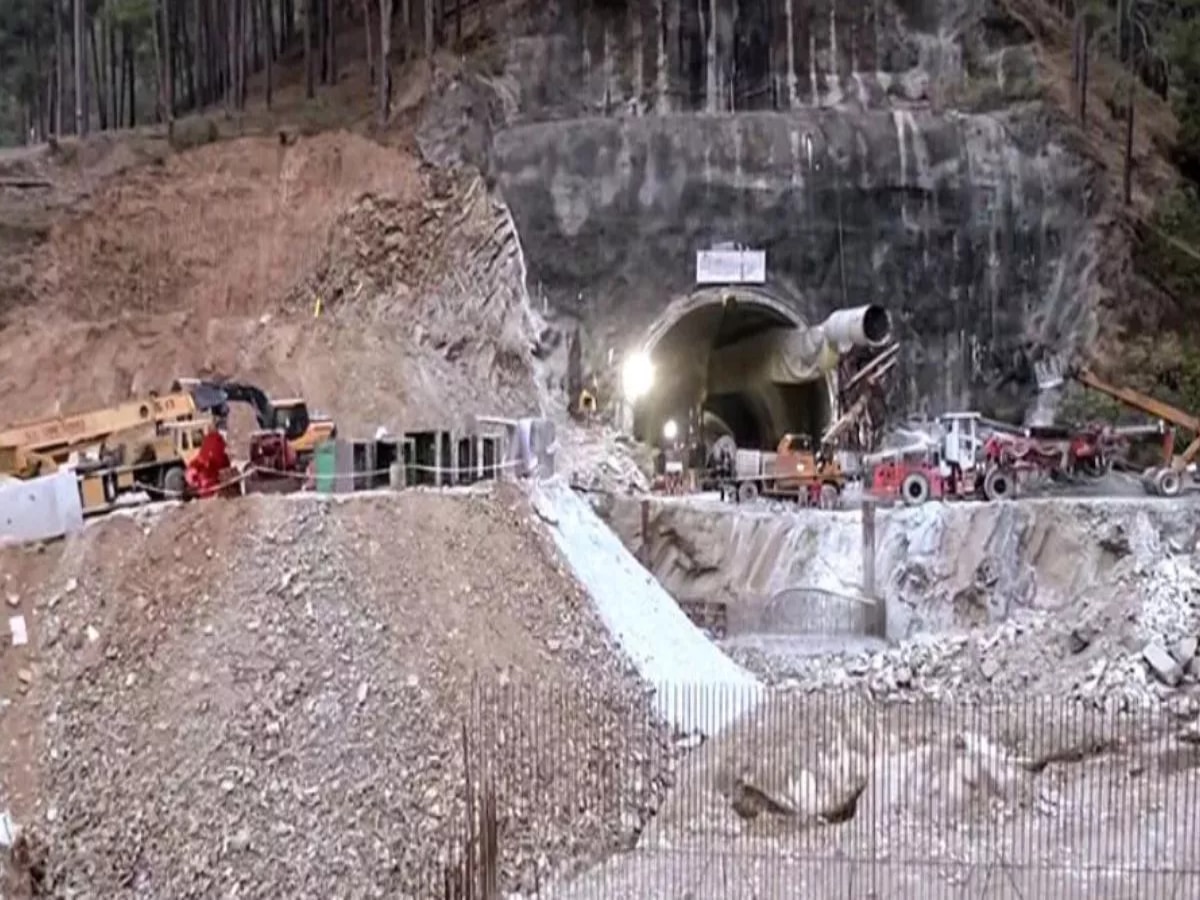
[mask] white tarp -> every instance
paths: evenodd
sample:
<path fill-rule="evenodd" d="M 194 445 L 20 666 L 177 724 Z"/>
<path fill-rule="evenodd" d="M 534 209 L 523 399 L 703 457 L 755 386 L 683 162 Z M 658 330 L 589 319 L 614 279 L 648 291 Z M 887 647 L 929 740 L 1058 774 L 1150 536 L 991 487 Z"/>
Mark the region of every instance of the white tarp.
<path fill-rule="evenodd" d="M 766 252 L 762 250 L 711 249 L 696 251 L 696 284 L 766 284 Z"/>
<path fill-rule="evenodd" d="M 22 543 L 56 538 L 83 528 L 83 513 L 76 477 L 71 471 L 63 471 L 53 475 L 27 480 L 10 479 L 0 482 L 0 545 Z"/>

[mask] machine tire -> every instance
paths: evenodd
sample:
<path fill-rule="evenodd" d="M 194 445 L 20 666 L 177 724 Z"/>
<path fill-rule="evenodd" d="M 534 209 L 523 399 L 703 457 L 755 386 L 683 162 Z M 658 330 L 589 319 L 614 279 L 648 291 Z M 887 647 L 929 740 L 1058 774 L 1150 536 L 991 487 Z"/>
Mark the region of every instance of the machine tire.
<path fill-rule="evenodd" d="M 162 476 L 161 485 L 164 492 L 164 499 L 186 499 L 187 483 L 184 468 L 177 466 L 166 469 Z"/>
<path fill-rule="evenodd" d="M 1157 472 L 1155 478 L 1155 483 L 1156 491 L 1160 496 L 1171 497 L 1178 496 L 1182 488 L 1182 479 L 1179 473 L 1172 469 L 1168 468 L 1164 468 Z"/>
<path fill-rule="evenodd" d="M 911 472 L 902 481 L 900 491 L 904 504 L 910 506 L 919 506 L 928 501 L 931 493 L 931 486 L 928 478 L 923 472 Z"/>
<path fill-rule="evenodd" d="M 823 483 L 820 488 L 819 495 L 819 506 L 821 509 L 832 510 L 839 508 L 840 504 L 840 491 L 837 485 L 832 483 Z"/>
<path fill-rule="evenodd" d="M 739 502 L 747 503 L 752 502 L 758 498 L 759 494 L 759 490 L 757 484 L 752 481 L 742 481 L 737 488 L 737 497 Z"/>
<path fill-rule="evenodd" d="M 990 501 L 1006 500 L 1011 499 L 1015 496 L 1016 490 L 1015 482 L 1011 473 L 1003 468 L 994 468 L 985 475 L 983 488 L 986 499 Z"/>
<path fill-rule="evenodd" d="M 1155 467 L 1150 467 L 1143 471 L 1140 478 L 1143 487 L 1147 494 L 1158 495 L 1157 477 L 1161 470 Z"/>

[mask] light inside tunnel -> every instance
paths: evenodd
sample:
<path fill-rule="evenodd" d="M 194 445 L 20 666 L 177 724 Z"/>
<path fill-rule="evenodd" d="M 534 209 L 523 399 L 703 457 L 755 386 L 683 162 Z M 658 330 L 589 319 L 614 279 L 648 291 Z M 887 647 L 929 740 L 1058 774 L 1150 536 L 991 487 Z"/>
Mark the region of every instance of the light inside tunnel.
<path fill-rule="evenodd" d="M 775 332 L 782 336 L 794 333 L 800 323 L 779 303 L 762 301 L 744 293 L 734 295 L 727 290 L 691 299 L 677 315 L 665 314 L 642 356 L 631 357 L 624 372 L 627 398 L 632 404 L 634 437 L 652 444 L 666 439 L 667 425 L 674 423 L 680 439 L 695 442 L 698 428 L 707 447 L 726 434 L 740 447 L 773 450 L 784 434 L 806 434 L 817 440 L 833 417 L 830 382 L 822 372 L 805 383 L 778 383 L 765 366 L 755 343 Z M 630 388 L 643 388 L 635 394 Z"/>
<path fill-rule="evenodd" d="M 635 352 L 625 360 L 622 370 L 622 389 L 625 399 L 630 402 L 636 403 L 648 394 L 653 386 L 655 369 L 649 355 L 643 352 Z"/>

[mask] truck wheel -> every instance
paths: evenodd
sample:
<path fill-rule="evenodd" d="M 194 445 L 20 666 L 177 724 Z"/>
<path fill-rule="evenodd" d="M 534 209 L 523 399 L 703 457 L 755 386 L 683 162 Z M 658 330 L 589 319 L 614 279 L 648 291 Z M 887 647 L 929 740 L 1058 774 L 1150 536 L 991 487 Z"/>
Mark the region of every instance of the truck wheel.
<path fill-rule="evenodd" d="M 1003 468 L 996 468 L 989 471 L 984 480 L 984 496 L 991 501 L 1010 499 L 1015 495 L 1015 483 L 1011 474 Z"/>
<path fill-rule="evenodd" d="M 1155 467 L 1151 467 L 1144 470 L 1141 474 L 1140 478 L 1143 489 L 1149 494 L 1154 495 L 1158 494 L 1157 477 L 1162 470 Z"/>
<path fill-rule="evenodd" d="M 911 506 L 918 506 L 924 504 L 930 497 L 931 487 L 928 477 L 922 472 L 912 472 L 906 476 L 901 485 L 901 495 L 905 504 Z"/>
<path fill-rule="evenodd" d="M 179 467 L 172 467 L 164 472 L 161 485 L 166 499 L 185 499 L 187 484 L 184 470 Z"/>
<path fill-rule="evenodd" d="M 1155 486 L 1159 494 L 1166 497 L 1173 497 L 1178 495 L 1182 488 L 1182 480 L 1179 473 L 1170 468 L 1165 468 L 1157 472 L 1155 478 Z"/>
<path fill-rule="evenodd" d="M 825 483 L 821 485 L 819 493 L 819 504 L 820 508 L 828 510 L 834 510 L 840 507 L 840 492 L 838 486 L 832 483 Z"/>
<path fill-rule="evenodd" d="M 757 484 L 752 481 L 745 481 L 738 485 L 737 492 L 739 502 L 743 502 L 747 503 L 752 502 L 758 498 L 759 492 Z"/>

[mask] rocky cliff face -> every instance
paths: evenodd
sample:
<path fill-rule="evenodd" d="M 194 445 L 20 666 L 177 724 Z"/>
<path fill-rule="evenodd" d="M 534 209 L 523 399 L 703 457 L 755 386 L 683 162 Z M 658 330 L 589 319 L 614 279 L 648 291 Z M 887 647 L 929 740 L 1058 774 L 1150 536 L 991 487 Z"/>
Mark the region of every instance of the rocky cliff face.
<path fill-rule="evenodd" d="M 1054 118 L 1039 104 L 1029 34 L 995 4 L 947 0 L 607 0 L 563 0 L 508 37 L 504 74 L 488 81 L 498 97 L 487 162 L 513 210 L 528 257 L 531 285 L 554 311 L 580 322 L 593 365 L 631 344 L 673 297 L 693 290 L 694 251 L 724 241 L 767 250 L 770 287 L 811 322 L 842 306 L 879 302 L 891 309 L 905 350 L 898 405 L 907 413 L 974 406 L 996 415 L 1019 409 L 1027 351 L 1076 341 L 1090 326 L 1084 291 L 1097 252 L 1088 221 L 1099 202 L 1097 180 L 1085 161 L 1057 142 Z"/>

